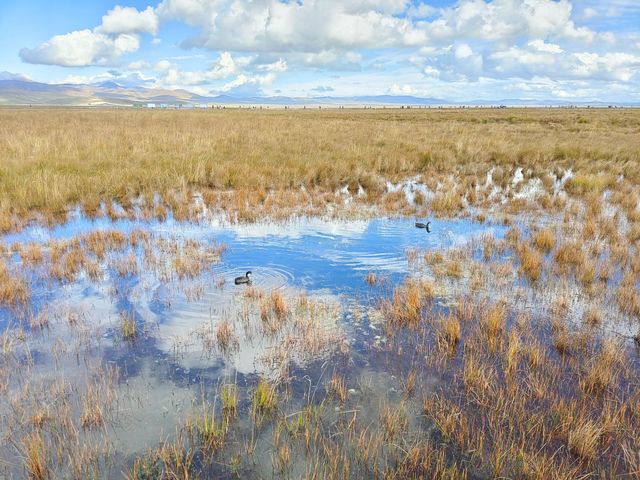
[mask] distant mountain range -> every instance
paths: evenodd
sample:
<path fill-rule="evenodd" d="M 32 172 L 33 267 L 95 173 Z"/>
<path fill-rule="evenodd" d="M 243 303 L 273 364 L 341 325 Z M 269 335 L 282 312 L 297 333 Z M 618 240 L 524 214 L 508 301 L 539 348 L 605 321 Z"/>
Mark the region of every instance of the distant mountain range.
<path fill-rule="evenodd" d="M 379 106 L 383 105 L 396 106 L 436 106 L 440 105 L 499 106 L 542 106 L 546 105 L 561 106 L 590 106 L 602 107 L 610 105 L 615 106 L 640 106 L 640 103 L 621 104 L 596 101 L 586 102 L 572 102 L 553 100 L 512 99 L 490 100 L 477 100 L 461 102 L 453 102 L 445 99 L 390 95 L 339 97 L 325 96 L 302 98 L 282 96 L 245 96 L 223 95 L 204 96 L 180 89 L 173 90 L 122 85 L 112 80 L 93 84 L 52 84 L 37 82 L 20 75 L 7 72 L 0 72 L 0 106 L 20 105 L 77 106 L 132 106 L 153 104 L 157 106 L 164 105 L 182 105 L 205 104 L 238 105 L 319 106 L 327 105 L 336 106 Z"/>

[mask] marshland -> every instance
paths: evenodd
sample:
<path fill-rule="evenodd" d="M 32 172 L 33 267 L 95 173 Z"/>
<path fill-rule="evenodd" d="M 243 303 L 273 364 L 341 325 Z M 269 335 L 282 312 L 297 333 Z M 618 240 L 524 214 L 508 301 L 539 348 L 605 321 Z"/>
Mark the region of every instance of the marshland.
<path fill-rule="evenodd" d="M 632 109 L 450 109 L 137 111 L 130 109 L 4 109 L 0 112 L 0 476 L 8 478 L 180 478 L 398 478 L 528 478 L 533 479 L 640 478 L 640 112 Z M 251 285 L 234 285 L 234 277 L 253 271 Z M 431 233 L 415 227 L 415 221 L 431 221 Z"/>

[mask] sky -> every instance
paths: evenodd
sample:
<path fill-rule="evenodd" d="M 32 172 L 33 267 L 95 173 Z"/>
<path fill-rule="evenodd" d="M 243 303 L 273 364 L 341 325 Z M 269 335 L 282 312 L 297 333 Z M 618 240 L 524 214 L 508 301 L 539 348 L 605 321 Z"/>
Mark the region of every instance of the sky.
<path fill-rule="evenodd" d="M 204 95 L 317 97 L 321 96 L 408 95 L 457 101 L 513 99 L 640 102 L 640 0 L 211 0 L 91 0 L 0 0 L 0 70 L 49 83 L 89 83 L 114 82 L 124 86 L 184 89 Z"/>

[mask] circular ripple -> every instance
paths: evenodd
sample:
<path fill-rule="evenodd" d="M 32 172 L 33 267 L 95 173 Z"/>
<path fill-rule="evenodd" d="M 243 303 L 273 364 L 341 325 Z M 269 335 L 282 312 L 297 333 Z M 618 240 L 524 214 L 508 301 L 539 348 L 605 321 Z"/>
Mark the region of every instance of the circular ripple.
<path fill-rule="evenodd" d="M 248 271 L 252 271 L 252 286 L 267 291 L 285 288 L 294 284 L 294 274 L 284 266 L 280 265 L 257 266 L 253 265 L 247 265 L 240 268 L 231 268 L 225 265 L 219 265 L 214 268 L 213 273 L 215 278 L 224 278 L 226 285 L 233 285 L 235 277 L 242 276 Z"/>

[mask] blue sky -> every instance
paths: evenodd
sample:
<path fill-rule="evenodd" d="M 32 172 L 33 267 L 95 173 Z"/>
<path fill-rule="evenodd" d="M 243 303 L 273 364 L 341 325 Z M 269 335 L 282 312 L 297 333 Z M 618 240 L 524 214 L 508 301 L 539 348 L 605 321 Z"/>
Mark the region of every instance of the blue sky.
<path fill-rule="evenodd" d="M 0 69 L 50 83 L 92 83 L 111 81 L 127 86 L 186 89 L 200 94 L 271 95 L 297 96 L 410 95 L 460 101 L 476 99 L 547 99 L 640 102 L 640 0 L 296 0 L 236 0 L 76 1 L 0 1 Z"/>

